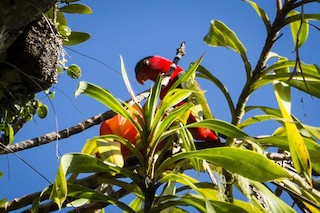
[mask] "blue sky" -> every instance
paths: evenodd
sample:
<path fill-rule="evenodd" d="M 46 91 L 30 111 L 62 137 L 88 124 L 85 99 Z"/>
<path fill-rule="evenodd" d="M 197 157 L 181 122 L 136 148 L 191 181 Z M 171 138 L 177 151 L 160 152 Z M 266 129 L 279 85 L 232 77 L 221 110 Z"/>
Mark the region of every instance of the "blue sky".
<path fill-rule="evenodd" d="M 134 75 L 135 64 L 143 57 L 151 55 L 160 55 L 173 60 L 176 49 L 182 41 L 186 41 L 186 54 L 178 64 L 186 69 L 190 63 L 196 60 L 204 53 L 206 54 L 202 64 L 224 83 L 236 103 L 238 97 L 245 82 L 245 73 L 241 59 L 232 49 L 208 47 L 202 40 L 208 31 L 211 19 L 217 19 L 222 21 L 232 29 L 246 47 L 249 60 L 254 66 L 260 53 L 266 36 L 266 32 L 262 22 L 249 4 L 239 0 L 226 1 L 222 0 L 212 1 L 207 0 L 195 1 L 141 1 L 88 1 L 80 1 L 93 9 L 93 15 L 71 15 L 67 17 L 72 31 L 84 31 L 91 34 L 92 38 L 84 43 L 70 48 L 101 61 L 113 69 L 106 67 L 99 63 L 68 50 L 66 58 L 69 65 L 74 63 L 79 65 L 82 69 L 82 75 L 80 79 L 74 80 L 63 74 L 59 77 L 59 83 L 55 85 L 56 97 L 52 100 L 49 116 L 43 120 L 37 118 L 27 124 L 15 137 L 16 142 L 39 136 L 43 134 L 72 126 L 90 117 L 107 110 L 105 106 L 86 96 L 82 96 L 75 98 L 73 94 L 80 80 L 89 81 L 107 89 L 113 94 L 123 100 L 128 100 L 129 96 L 119 73 L 120 67 L 119 54 L 123 57 L 128 74 L 132 81 L 133 89 L 138 93 L 150 87 L 152 83 L 148 82 L 143 86 L 136 83 Z M 0 167 L 5 175 L 0 180 L 0 198 L 6 197 L 10 200 L 36 191 L 40 191 L 49 184 L 14 155 L 0 157 Z M 52 143 L 47 145 L 17 153 L 51 181 L 53 182 L 59 162 L 56 158 L 56 144 Z M 292 107 L 293 113 L 306 124 L 319 126 L 320 115 L 318 110 L 319 106 L 319 100 L 294 89 L 292 99 L 293 103 Z M 231 119 L 227 104 L 219 90 L 206 81 L 201 80 L 201 87 L 205 90 L 208 101 L 216 118 L 228 121 Z M 77 135 L 59 142 L 59 150 L 61 154 L 80 151 L 86 140 L 98 134 L 98 126 Z M 309 39 L 301 49 L 300 54 L 304 62 L 319 64 L 320 60 L 317 52 L 320 48 L 319 32 L 311 27 Z M 249 101 L 249 105 L 263 105 L 273 107 L 277 107 L 271 85 L 267 86 L 252 95 Z M 293 45 L 290 30 L 286 28 L 273 51 L 294 60 Z M 274 122 L 269 121 L 244 130 L 253 135 L 271 134 L 278 125 Z M 276 10 L 274 1 L 262 1 L 256 1 L 268 14 L 272 21 Z M 43 103 L 51 104 L 43 94 L 38 94 L 38 98 L 43 98 Z M 305 8 L 310 11 L 315 11 L 320 8 Z"/>

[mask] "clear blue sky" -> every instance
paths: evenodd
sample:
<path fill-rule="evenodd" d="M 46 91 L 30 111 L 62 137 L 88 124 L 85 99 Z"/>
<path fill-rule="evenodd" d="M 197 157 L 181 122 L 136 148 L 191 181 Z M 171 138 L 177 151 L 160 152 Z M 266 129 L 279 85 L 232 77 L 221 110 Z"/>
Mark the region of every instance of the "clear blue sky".
<path fill-rule="evenodd" d="M 254 66 L 262 48 L 266 33 L 262 22 L 250 5 L 240 0 L 226 1 L 222 0 L 212 1 L 207 0 L 197 1 L 145 1 L 91 1 L 80 1 L 93 9 L 93 15 L 74 15 L 68 16 L 69 24 L 72 30 L 89 32 L 92 36 L 91 40 L 71 48 L 103 62 L 114 69 L 114 71 L 94 61 L 66 49 L 68 64 L 77 63 L 82 69 L 82 77 L 77 80 L 71 79 L 65 74 L 61 75 L 57 85 L 56 96 L 52 101 L 49 116 L 43 120 L 37 118 L 27 124 L 15 137 L 16 142 L 39 136 L 45 133 L 56 131 L 56 118 L 58 123 L 58 129 L 62 129 L 72 126 L 85 119 L 108 110 L 103 105 L 85 96 L 75 98 L 73 94 L 80 80 L 92 82 L 107 89 L 116 96 L 123 100 L 130 99 L 119 73 L 120 63 L 119 54 L 123 56 L 127 71 L 133 82 L 132 86 L 136 94 L 152 86 L 150 81 L 143 86 L 136 83 L 134 75 L 135 64 L 143 57 L 151 55 L 161 55 L 170 59 L 174 58 L 176 49 L 182 41 L 186 41 L 186 47 L 187 55 L 179 62 L 180 66 L 187 68 L 190 63 L 196 60 L 206 51 L 206 54 L 202 64 L 224 83 L 236 102 L 245 81 L 245 74 L 241 59 L 232 49 L 208 47 L 202 40 L 208 31 L 212 19 L 221 20 L 233 30 L 246 47 L 249 60 Z M 6 197 L 10 200 L 36 191 L 40 191 L 49 184 L 14 155 L 0 157 L 0 169 L 6 174 L 0 180 L 0 199 Z M 59 163 L 56 157 L 56 144 L 52 143 L 47 145 L 17 153 L 32 165 L 43 175 L 53 182 Z M 319 105 L 319 100 L 311 97 L 297 90 L 293 90 L 293 112 L 296 116 L 307 124 L 319 126 L 320 122 Z M 206 81 L 201 81 L 202 88 L 207 91 L 206 95 L 215 117 L 227 121 L 231 119 L 227 104 L 220 92 L 211 84 Z M 59 142 L 59 150 L 62 154 L 80 151 L 86 140 L 98 134 L 98 126 L 77 135 Z M 309 39 L 300 51 L 303 62 L 320 64 L 320 60 L 318 52 L 320 48 L 319 31 L 311 29 Z M 277 107 L 271 86 L 266 86 L 252 96 L 249 102 L 252 105 L 261 105 Z M 294 59 L 292 38 L 289 29 L 283 31 L 283 35 L 273 50 L 279 54 Z M 253 135 L 271 134 L 278 125 L 271 121 L 244 130 Z M 272 21 L 275 13 L 275 1 L 256 1 L 267 11 Z M 43 98 L 43 102 L 50 104 L 43 94 L 39 94 L 38 98 Z M 310 11 L 315 8 L 305 8 Z"/>

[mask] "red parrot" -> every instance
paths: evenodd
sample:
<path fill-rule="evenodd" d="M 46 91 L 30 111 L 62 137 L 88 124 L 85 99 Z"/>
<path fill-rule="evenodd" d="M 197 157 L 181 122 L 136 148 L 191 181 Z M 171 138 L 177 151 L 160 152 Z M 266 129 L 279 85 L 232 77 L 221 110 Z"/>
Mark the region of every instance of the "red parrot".
<path fill-rule="evenodd" d="M 158 56 L 149 56 L 140 60 L 137 64 L 135 68 L 135 72 L 137 81 L 141 84 L 148 80 L 156 81 L 159 74 L 166 74 L 170 70 L 172 62 L 164 57 Z M 213 142 L 219 142 L 219 137 L 211 130 L 207 128 L 191 128 L 189 129 L 195 140 Z M 183 73 L 183 69 L 178 66 L 176 68 L 170 76 L 168 83 L 162 90 L 160 94 L 160 99 L 162 99 L 169 90 L 170 88 L 179 77 L 179 75 Z M 189 115 L 187 122 L 188 124 L 192 123 L 197 122 L 196 116 L 191 112 Z M 183 102 L 178 105 L 186 103 L 187 102 Z"/>

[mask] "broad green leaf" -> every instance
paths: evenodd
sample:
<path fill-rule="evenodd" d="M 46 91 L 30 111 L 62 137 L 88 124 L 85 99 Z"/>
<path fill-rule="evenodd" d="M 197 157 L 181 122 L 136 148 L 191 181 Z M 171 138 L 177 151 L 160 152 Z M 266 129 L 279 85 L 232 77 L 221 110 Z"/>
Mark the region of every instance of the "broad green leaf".
<path fill-rule="evenodd" d="M 172 111 L 166 117 L 166 113 L 169 109 L 182 101 L 192 93 L 189 91 L 175 89 L 171 91 L 173 94 L 171 99 L 166 102 L 166 101 L 171 96 L 165 96 L 164 100 L 162 101 L 160 106 L 156 114 L 154 121 L 154 126 L 152 126 L 151 133 L 152 138 L 150 138 L 151 143 L 149 144 L 153 144 L 153 142 L 158 140 L 159 138 L 163 133 L 165 131 L 169 128 L 172 123 L 185 113 L 187 113 L 190 108 L 191 108 L 192 104 L 186 104 Z"/>
<path fill-rule="evenodd" d="M 265 85 L 273 82 L 277 80 L 284 82 L 296 88 L 316 97 L 320 97 L 320 93 L 318 87 L 320 83 L 320 69 L 317 65 L 313 64 L 305 64 L 301 61 L 301 66 L 303 70 L 303 77 L 300 71 L 289 82 L 288 80 L 292 77 L 290 71 L 289 73 L 289 68 L 295 67 L 295 61 L 280 60 L 263 71 L 264 75 L 257 81 L 251 87 L 253 91 Z M 269 74 L 265 74 L 270 72 L 275 70 L 275 73 Z M 306 83 L 309 87 L 307 89 Z"/>
<path fill-rule="evenodd" d="M 103 194 L 102 193 L 86 187 L 80 185 L 72 184 L 68 184 L 68 190 L 69 188 L 68 196 L 78 198 L 84 198 L 89 199 L 92 201 L 103 202 L 110 203 L 116 206 L 117 206 L 123 210 L 130 213 L 132 213 L 136 212 L 124 203 L 118 200 L 118 199 L 111 196 L 107 196 Z"/>
<path fill-rule="evenodd" d="M 72 78 L 76 79 L 80 77 L 81 75 L 81 69 L 78 65 L 74 64 L 72 64 L 68 67 L 67 72 L 68 76 L 70 76 Z"/>
<path fill-rule="evenodd" d="M 220 148 L 210 148 L 202 150 L 192 151 L 183 153 L 179 153 L 175 155 L 171 158 L 166 159 L 159 167 L 157 171 L 157 175 L 159 175 L 167 168 L 171 165 L 182 159 L 198 158 L 219 166 L 228 170 L 231 172 L 239 174 L 247 178 L 263 182 L 277 179 L 282 178 L 290 178 L 290 175 L 281 167 L 265 157 L 265 156 L 252 151 L 247 150 L 238 148 L 228 147 L 224 147 Z"/>
<path fill-rule="evenodd" d="M 279 117 L 273 116 L 275 115 L 271 115 L 265 114 L 267 115 L 256 115 L 248 118 L 244 121 L 240 123 L 241 124 L 237 126 L 241 129 L 242 129 L 250 125 L 254 124 L 258 122 L 274 120 L 283 121 L 283 119 Z"/>
<path fill-rule="evenodd" d="M 64 25 L 60 25 L 58 29 L 58 30 L 61 36 L 62 35 L 63 37 L 67 37 L 71 35 L 71 30 L 68 26 Z"/>
<path fill-rule="evenodd" d="M 240 207 L 242 208 L 249 213 L 266 213 L 266 211 L 264 211 L 261 209 L 257 207 L 251 203 L 247 202 L 245 202 L 241 200 L 234 199 L 234 201 L 233 201 L 235 205 Z"/>
<path fill-rule="evenodd" d="M 62 155 L 59 167 L 52 189 L 50 196 L 50 199 L 58 205 L 61 210 L 61 204 L 65 201 L 67 194 L 67 188 L 66 175 L 73 173 L 84 173 L 105 172 L 115 172 L 131 179 L 135 183 L 139 185 L 142 184 L 140 178 L 137 174 L 133 173 L 129 170 L 120 167 L 114 164 L 109 162 L 105 162 L 90 155 L 78 153 L 71 154 Z"/>
<path fill-rule="evenodd" d="M 254 2 L 249 0 L 244 0 L 249 3 L 260 17 L 264 23 L 265 26 L 268 32 L 269 32 L 269 31 L 271 27 L 270 21 L 269 18 L 263 9 L 258 6 L 259 5 Z"/>
<path fill-rule="evenodd" d="M 295 210 L 293 209 L 281 199 L 278 197 L 271 191 L 265 186 L 261 183 L 255 181 L 251 181 L 251 184 L 260 191 L 261 191 L 265 198 L 267 203 L 270 208 L 270 212 L 283 213 L 295 213 Z"/>
<path fill-rule="evenodd" d="M 315 139 L 320 140 L 320 127 L 316 127 L 304 124 L 303 123 L 303 127 L 309 132 L 311 136 L 317 138 Z"/>
<path fill-rule="evenodd" d="M 152 126 L 156 125 L 155 123 L 159 122 L 157 121 L 159 120 L 154 121 L 156 111 L 157 111 L 158 104 L 158 100 L 160 95 L 161 88 L 161 84 L 163 77 L 162 75 L 158 75 L 157 79 L 154 86 L 151 88 L 149 97 L 146 102 L 145 107 L 145 120 L 148 130 L 149 131 L 150 131 Z M 160 114 L 160 116 L 158 119 L 162 116 Z M 168 95 L 168 94 L 169 93 L 165 94 Z"/>
<path fill-rule="evenodd" d="M 247 78 L 251 77 L 251 65 L 246 55 L 246 49 L 244 45 L 241 42 L 233 31 L 226 26 L 223 22 L 217 20 L 213 20 L 212 19 L 211 24 L 209 31 L 205 37 L 204 36 L 204 41 L 207 45 L 217 47 L 215 46 L 220 46 L 233 49 L 236 52 L 240 55 L 244 63 L 247 76 Z"/>
<path fill-rule="evenodd" d="M 66 13 L 70 13 L 85 14 L 92 14 L 92 12 L 91 8 L 83 4 L 69 4 L 67 5 L 60 8 L 59 7 L 59 11 Z"/>
<path fill-rule="evenodd" d="M 233 49 L 235 51 L 240 54 L 242 54 L 246 52 L 246 48 L 244 46 L 237 37 L 235 33 L 231 30 L 222 22 L 218 20 L 212 20 L 210 29 L 208 33 L 204 38 L 205 43 L 206 43 L 211 46 L 218 46 L 229 47 Z"/>
<path fill-rule="evenodd" d="M 290 23 L 291 33 L 292 35 L 295 48 L 299 48 L 300 47 L 304 44 L 308 37 L 309 29 L 308 20 L 303 18 L 304 14 L 300 14 L 300 20 L 298 21 L 292 22 Z M 288 13 L 288 17 L 299 14 L 299 12 L 295 11 L 291 11 Z"/>
<path fill-rule="evenodd" d="M 273 71 L 278 70 L 284 68 L 294 68 L 295 66 L 296 61 L 292 60 L 279 60 L 279 61 L 268 67 L 263 71 L 264 74 Z M 307 76 L 308 76 L 312 77 L 316 79 L 320 79 L 320 68 L 315 64 L 306 64 L 302 62 L 301 61 L 302 70 L 303 68 L 303 73 Z"/>
<path fill-rule="evenodd" d="M 37 113 L 39 117 L 40 118 L 42 119 L 46 117 L 48 113 L 49 109 L 47 106 L 47 105 L 41 103 L 39 107 L 37 109 Z"/>
<path fill-rule="evenodd" d="M 236 115 L 235 114 L 235 109 L 234 104 L 231 97 L 229 92 L 225 85 L 210 72 L 205 68 L 203 66 L 199 65 L 197 69 L 200 73 L 198 76 L 209 80 L 215 84 L 221 91 L 224 95 L 226 99 L 229 106 L 230 111 L 232 116 Z"/>
<path fill-rule="evenodd" d="M 196 72 L 204 56 L 203 54 L 196 62 L 192 63 L 188 69 L 183 75 L 179 77 L 177 81 L 175 81 L 175 82 L 171 87 L 171 89 L 174 89 L 178 87 L 182 82 L 186 82 L 186 81 L 194 76 L 195 76 L 195 72 Z"/>
<path fill-rule="evenodd" d="M 242 208 L 238 206 L 234 205 L 230 203 L 212 200 L 204 198 L 198 195 L 192 194 L 188 194 L 181 197 L 173 196 L 168 196 L 164 198 L 163 199 L 159 205 L 159 206 L 151 210 L 150 213 L 156 213 L 160 212 L 160 211 L 170 207 L 183 206 L 191 206 L 195 208 L 199 212 L 207 213 L 205 201 L 208 200 L 213 207 L 216 213 L 227 213 L 232 212 L 243 213 L 247 212 Z"/>
<path fill-rule="evenodd" d="M 143 199 L 139 197 L 137 197 L 130 203 L 129 207 L 135 212 L 137 212 L 142 209 Z M 124 212 L 127 213 L 127 211 Z"/>
<path fill-rule="evenodd" d="M 292 15 L 287 17 L 283 22 L 282 27 L 293 22 L 295 22 L 301 20 L 301 15 L 299 14 L 295 15 Z M 318 20 L 319 22 L 320 18 L 320 14 L 308 14 L 304 13 L 303 16 L 304 20 Z"/>
<path fill-rule="evenodd" d="M 144 159 L 140 152 L 141 149 L 140 148 L 138 143 L 135 147 L 130 141 L 129 141 L 119 136 L 111 134 L 107 134 L 109 135 L 97 136 L 99 137 L 94 137 L 93 140 L 111 140 L 116 141 L 120 143 L 125 145 L 134 155 L 138 159 L 142 166 L 143 164 L 144 166 Z"/>
<path fill-rule="evenodd" d="M 67 196 L 67 184 L 65 175 L 66 175 L 65 171 L 61 165 L 60 165 L 56 176 L 55 179 L 50 196 L 50 198 L 53 202 L 57 204 L 60 210 L 61 210 L 62 205 L 65 200 Z M 62 162 L 62 159 L 61 160 Z"/>
<path fill-rule="evenodd" d="M 106 161 L 114 164 L 120 167 L 123 167 L 124 163 L 124 160 L 121 154 L 121 149 L 120 144 L 118 141 L 114 141 L 111 139 L 107 140 L 109 139 L 104 140 L 100 138 L 97 138 L 93 140 L 96 140 L 97 145 L 97 149 L 99 153 L 99 157 L 104 161 Z"/>
<path fill-rule="evenodd" d="M 255 140 L 237 127 L 227 122 L 221 120 L 215 119 L 208 119 L 194 123 L 186 125 L 187 128 L 199 127 L 208 128 L 214 131 L 222 134 L 230 138 L 235 138 L 242 139 L 250 141 L 254 141 Z"/>
<path fill-rule="evenodd" d="M 286 121 L 285 126 L 287 133 L 289 148 L 294 166 L 300 174 L 302 174 L 308 181 L 311 185 L 311 163 L 309 154 L 306 146 L 301 135 L 300 135 L 299 131 L 290 114 L 291 109 L 290 92 L 290 88 L 286 85 L 282 83 L 275 83 L 274 85 L 275 95 L 277 99 L 279 106 L 281 112 L 283 117 Z"/>
<path fill-rule="evenodd" d="M 121 115 L 132 123 L 139 132 L 141 132 L 141 128 L 140 127 L 135 121 L 133 117 L 121 104 L 111 93 L 100 87 L 95 85 L 88 82 L 81 81 L 76 91 L 75 92 L 75 96 L 79 96 L 81 94 L 85 94 L 97 100 L 108 107 L 113 111 L 116 113 Z"/>
<path fill-rule="evenodd" d="M 303 139 L 306 146 L 308 150 L 312 164 L 312 168 L 318 173 L 320 174 L 320 154 L 319 156 L 320 150 L 320 145 L 313 140 L 308 138 L 306 138 L 304 137 Z M 257 139 L 259 143 L 264 144 L 270 145 L 270 144 L 284 150 L 288 150 L 289 151 L 288 139 L 287 136 L 283 136 L 282 135 L 278 136 L 275 136 L 265 137 Z"/>
<path fill-rule="evenodd" d="M 5 133 L 5 134 L 8 138 L 9 144 L 12 144 L 14 140 L 14 130 L 12 126 L 13 125 L 6 124 Z M 38 107 L 37 111 L 39 109 Z M 41 118 L 40 115 L 39 117 Z M 0 176 L 1 178 L 1 173 Z M 44 106 L 46 106 L 45 104 Z"/>
<path fill-rule="evenodd" d="M 90 39 L 91 35 L 88 33 L 84 32 L 80 32 L 72 31 L 70 35 L 68 36 L 66 40 L 63 40 L 63 45 L 68 46 L 76 45 L 86 41 L 86 40 Z"/>

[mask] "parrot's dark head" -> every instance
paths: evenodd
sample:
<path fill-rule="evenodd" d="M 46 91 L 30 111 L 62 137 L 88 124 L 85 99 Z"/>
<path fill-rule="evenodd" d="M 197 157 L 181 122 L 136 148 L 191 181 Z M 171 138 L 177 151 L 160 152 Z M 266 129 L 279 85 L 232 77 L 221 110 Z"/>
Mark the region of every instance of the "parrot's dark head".
<path fill-rule="evenodd" d="M 149 69 L 150 59 L 154 56 L 149 56 L 142 59 L 136 64 L 135 71 L 137 81 L 141 84 L 144 84 L 145 81 L 149 79 Z"/>

